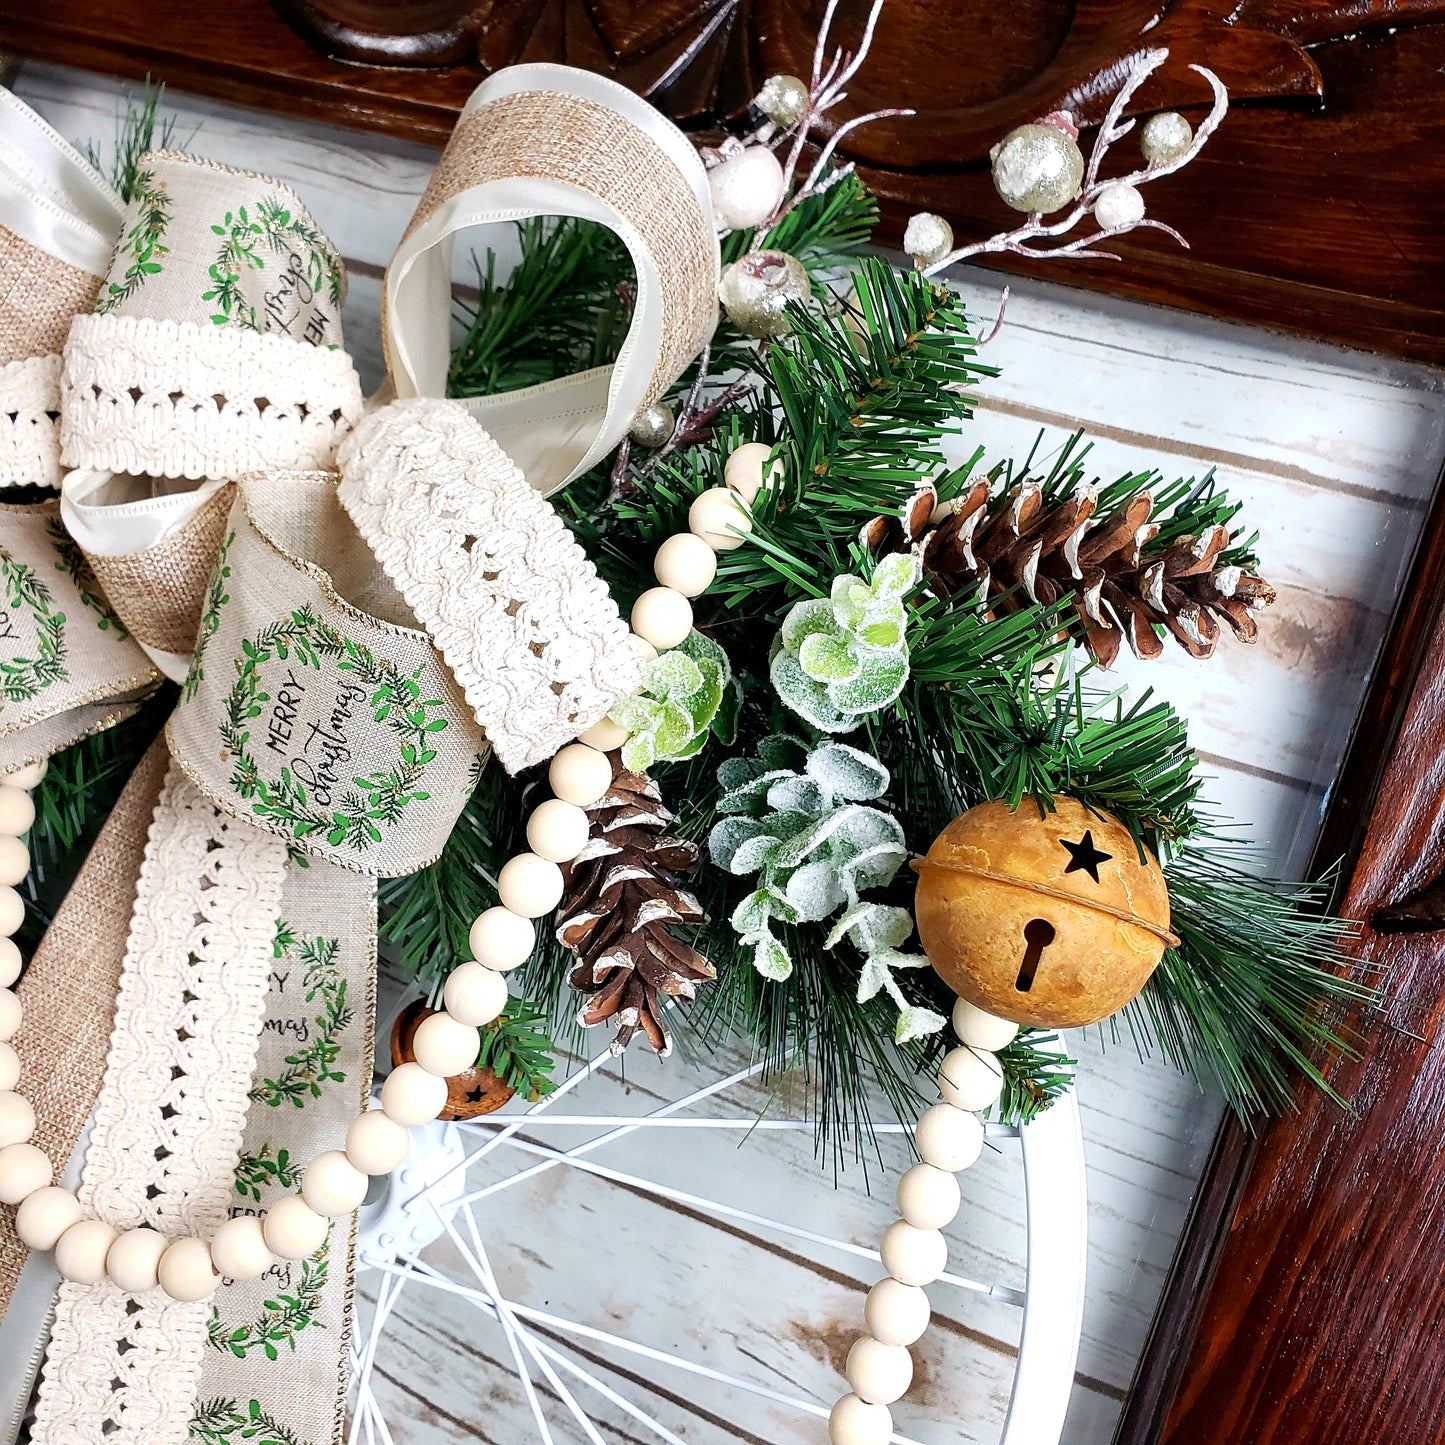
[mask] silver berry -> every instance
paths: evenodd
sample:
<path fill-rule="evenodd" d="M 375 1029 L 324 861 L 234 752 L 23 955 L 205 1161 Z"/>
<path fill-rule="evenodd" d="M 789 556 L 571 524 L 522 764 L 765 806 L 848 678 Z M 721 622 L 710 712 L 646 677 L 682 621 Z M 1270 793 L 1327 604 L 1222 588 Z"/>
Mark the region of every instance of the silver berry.
<path fill-rule="evenodd" d="M 1137 224 L 1145 216 L 1145 202 L 1142 194 L 1138 188 L 1126 183 L 1118 182 L 1104 187 L 1098 194 L 1094 204 L 1094 215 L 1100 230 L 1120 230 Z"/>
<path fill-rule="evenodd" d="M 756 338 L 781 336 L 790 329 L 786 311 L 788 303 L 805 301 L 812 292 L 807 271 L 795 257 L 779 251 L 761 251 L 747 255 L 723 269 L 717 293 L 730 320 L 745 334 Z"/>
<path fill-rule="evenodd" d="M 810 102 L 810 92 L 805 82 L 796 76 L 787 74 L 770 76 L 764 83 L 754 100 L 756 107 L 774 124 L 785 129 L 793 125 L 803 116 Z"/>
<path fill-rule="evenodd" d="M 904 251 L 919 269 L 925 269 L 943 259 L 954 248 L 954 236 L 951 224 L 943 217 L 932 213 L 920 212 L 911 217 L 906 226 L 903 241 Z"/>
<path fill-rule="evenodd" d="M 1068 134 L 1052 125 L 1032 123 L 1019 126 L 991 150 L 992 176 L 998 194 L 1012 208 L 1030 214 L 1055 212 L 1079 197 L 1084 172 L 1084 160 L 1076 141 Z"/>
<path fill-rule="evenodd" d="M 1193 141 L 1193 132 L 1189 121 L 1178 112 L 1164 112 L 1150 116 L 1141 129 L 1140 137 L 1141 149 L 1147 161 L 1153 164 L 1164 164 L 1176 160 L 1188 150 Z"/>
<path fill-rule="evenodd" d="M 656 402 L 637 415 L 630 429 L 631 439 L 640 446 L 651 449 L 661 448 L 672 438 L 676 425 L 674 414 L 668 406 L 661 402 Z"/>

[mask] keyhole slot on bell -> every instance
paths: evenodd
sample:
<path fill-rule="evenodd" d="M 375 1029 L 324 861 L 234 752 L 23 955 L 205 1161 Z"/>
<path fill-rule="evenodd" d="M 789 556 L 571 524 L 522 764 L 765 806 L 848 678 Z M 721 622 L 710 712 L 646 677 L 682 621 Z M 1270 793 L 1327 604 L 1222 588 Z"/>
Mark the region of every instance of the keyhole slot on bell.
<path fill-rule="evenodd" d="M 1055 939 L 1056 931 L 1053 925 L 1045 919 L 1036 918 L 1025 924 L 1024 937 L 1027 946 L 1016 982 L 1016 991 L 1027 993 L 1031 990 L 1043 952 Z"/>

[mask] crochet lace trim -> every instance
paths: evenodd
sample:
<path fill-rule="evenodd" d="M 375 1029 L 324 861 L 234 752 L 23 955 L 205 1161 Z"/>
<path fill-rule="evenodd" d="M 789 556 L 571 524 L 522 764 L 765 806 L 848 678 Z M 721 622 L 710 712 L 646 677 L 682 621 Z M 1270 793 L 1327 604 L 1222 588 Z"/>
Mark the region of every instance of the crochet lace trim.
<path fill-rule="evenodd" d="M 118 315 L 89 315 L 76 318 L 64 351 L 61 457 L 67 467 L 193 479 L 233 479 L 250 472 L 280 466 L 312 468 L 330 464 L 341 437 L 361 418 L 361 384 L 348 355 L 339 349 L 314 347 L 283 336 L 170 320 Z"/>
<path fill-rule="evenodd" d="M 0 366 L 0 487 L 31 485 L 58 487 L 61 476 L 59 428 L 61 356 L 57 354 L 21 359 Z"/>
<path fill-rule="evenodd" d="M 89 1210 L 119 1231 L 147 1224 L 166 1234 L 210 1236 L 227 1215 L 270 977 L 271 942 L 287 855 L 281 841 L 222 815 L 171 765 L 149 832 L 122 973 L 109 1055 L 79 1193 Z M 95 1286 L 61 1285 L 32 1439 L 39 1445 L 182 1445 L 186 1438 L 206 1337 L 207 1304 L 173 1302 L 159 1289 L 131 1297 L 107 1281 Z"/>
<path fill-rule="evenodd" d="M 368 416 L 340 448 L 340 499 L 392 582 L 431 634 L 506 770 L 513 772 L 543 760 L 593 725 L 640 683 L 640 659 L 610 592 L 563 523 L 491 437 L 453 401 L 414 399 L 395 402 Z"/>

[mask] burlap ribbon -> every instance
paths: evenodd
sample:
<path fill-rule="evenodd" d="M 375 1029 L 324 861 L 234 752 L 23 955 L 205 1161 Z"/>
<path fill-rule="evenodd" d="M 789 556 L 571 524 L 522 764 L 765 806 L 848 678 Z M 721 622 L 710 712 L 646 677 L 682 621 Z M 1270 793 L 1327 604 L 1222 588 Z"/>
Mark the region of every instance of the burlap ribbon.
<path fill-rule="evenodd" d="M 337 323 L 340 264 L 295 197 L 272 181 L 166 154 L 148 157 L 94 312 L 72 326 L 63 372 L 64 521 L 149 658 L 183 685 L 166 737 L 173 755 L 150 827 L 129 932 L 88 965 L 90 980 L 120 978 L 114 1028 L 81 1193 L 112 1224 L 208 1235 L 228 1209 L 262 1207 L 290 1187 L 278 1156 L 304 1158 L 327 1141 L 323 1113 L 343 1121 L 359 1101 L 369 1049 L 376 877 L 411 871 L 437 855 L 464 801 L 485 744 L 478 718 L 502 733 L 507 720 L 473 699 L 467 662 L 484 664 L 491 643 L 528 650 L 513 714 L 546 720 L 516 729 L 509 765 L 528 763 L 582 730 L 636 679 L 621 619 L 570 540 L 535 505 L 492 505 L 488 547 L 530 556 L 529 590 L 495 607 L 496 637 L 447 649 L 448 670 L 430 638 L 495 597 L 463 566 L 434 596 L 415 589 L 430 548 L 473 550 L 467 488 L 509 487 L 517 472 L 484 463 L 493 441 L 474 427 L 448 485 L 425 488 L 408 544 L 381 568 L 370 550 L 425 465 L 416 436 L 392 436 L 389 456 L 352 457 L 347 496 L 360 537 L 338 505 L 333 474 L 293 468 L 324 464 L 361 409 Z M 717 250 L 702 169 L 687 139 L 619 86 L 555 67 L 522 67 L 479 88 L 387 276 L 385 310 L 395 393 L 439 395 L 446 371 L 451 238 L 462 228 L 554 213 L 603 221 L 624 237 L 638 269 L 638 308 L 616 367 L 468 405 L 544 494 L 602 457 L 698 351 L 715 317 Z M 272 1293 L 299 1303 L 285 1327 L 290 1373 L 260 1389 L 255 1370 L 282 1329 L 260 1287 L 224 1286 L 212 1313 L 151 1296 L 129 1303 L 113 1287 L 63 1288 L 37 1416 L 37 1441 L 161 1445 L 181 1440 L 192 1417 L 211 1430 L 249 1425 L 314 1441 L 339 1433 L 338 1363 L 346 1331 L 350 1241 L 292 1269 Z M 327 1104 L 283 1135 L 266 1106 L 305 1073 L 305 1049 L 284 1050 L 285 1032 L 314 1028 L 349 1048 L 308 1083 Z M 577 671 L 560 647 L 542 668 L 537 619 L 589 653 L 599 695 L 556 703 Z M 91 1099 L 77 1089 L 69 1112 L 82 1116 Z M 286 994 L 300 968 L 307 994 Z"/>

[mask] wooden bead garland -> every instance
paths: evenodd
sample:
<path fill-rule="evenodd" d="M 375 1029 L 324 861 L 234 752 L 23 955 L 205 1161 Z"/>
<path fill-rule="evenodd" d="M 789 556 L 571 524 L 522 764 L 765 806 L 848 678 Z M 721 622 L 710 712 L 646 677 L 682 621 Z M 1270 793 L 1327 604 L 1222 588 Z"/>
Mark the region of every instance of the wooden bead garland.
<path fill-rule="evenodd" d="M 906 1171 L 897 1185 L 900 1217 L 884 1231 L 879 1252 L 887 1275 L 870 1289 L 865 1308 L 866 1333 L 850 1349 L 844 1372 L 852 1391 L 838 1399 L 828 1420 L 831 1445 L 884 1445 L 894 1432 L 889 1406 L 902 1397 L 912 1381 L 913 1365 L 908 1349 L 926 1330 L 931 1311 L 923 1286 L 937 1279 L 947 1266 L 947 1243 L 941 1231 L 956 1216 L 962 1197 L 955 1175 L 978 1159 L 985 1134 L 977 1112 L 993 1106 L 1001 1095 L 1003 1078 L 995 1052 L 1011 1043 L 1017 1028 L 960 999 L 953 1012 L 953 1026 L 962 1043 L 941 1062 L 938 1083 L 945 1100 L 924 1113 L 915 1129 L 915 1144 L 923 1162 Z M 979 1040 L 997 1041 L 995 1049 L 984 1048 Z"/>
<path fill-rule="evenodd" d="M 30 791 L 46 776 L 44 761 L 0 778 L 0 1193 L 0 1202 L 17 1206 L 17 1230 L 28 1247 L 53 1250 L 60 1275 L 73 1283 L 94 1284 L 107 1279 L 133 1294 L 160 1287 L 180 1302 L 206 1299 L 223 1278 L 257 1279 L 278 1260 L 306 1259 L 324 1243 L 331 1219 L 354 1212 L 364 1198 L 369 1176 L 389 1173 L 406 1157 L 408 1129 L 436 1120 L 448 1104 L 448 1078 L 473 1066 L 482 1048 L 479 1030 L 500 1016 L 508 997 L 504 973 L 525 961 L 536 943 L 535 919 L 555 910 L 564 887 L 560 865 L 576 859 L 588 842 L 590 826 L 584 810 L 604 797 L 613 780 L 609 752 L 627 739 L 627 731 L 605 717 L 553 758 L 548 775 L 554 797 L 539 804 L 526 823 L 529 850 L 510 858 L 498 874 L 499 906 L 487 909 L 474 921 L 468 937 L 474 958 L 459 965 L 442 986 L 443 1010 L 428 1016 L 416 1029 L 413 1059 L 398 1065 L 382 1084 L 381 1109 L 365 1112 L 348 1127 L 344 1148 L 321 1152 L 302 1172 L 302 1193 L 281 1198 L 264 1216 L 238 1216 L 221 1224 L 210 1241 L 185 1237 L 172 1240 L 147 1227 L 118 1232 L 86 1212 L 74 1192 L 55 1186 L 53 1165 L 31 1142 L 35 1111 L 20 1091 L 20 1060 L 10 1043 L 22 1023 L 22 1008 L 14 989 L 23 962 L 11 936 L 24 921 L 24 901 L 16 887 L 29 872 L 29 851 L 23 840 L 36 818 Z M 641 594 L 633 611 L 634 643 L 645 661 L 686 639 L 694 621 L 690 598 L 703 593 L 716 575 L 716 551 L 738 547 L 753 525 L 748 510 L 728 486 L 701 493 L 689 513 L 690 530 L 665 540 L 654 563 L 659 585 Z M 728 476 L 751 503 L 766 456 L 745 452 Z M 898 1380 L 898 1361 L 861 1353 L 865 1368 L 890 1385 Z"/>

